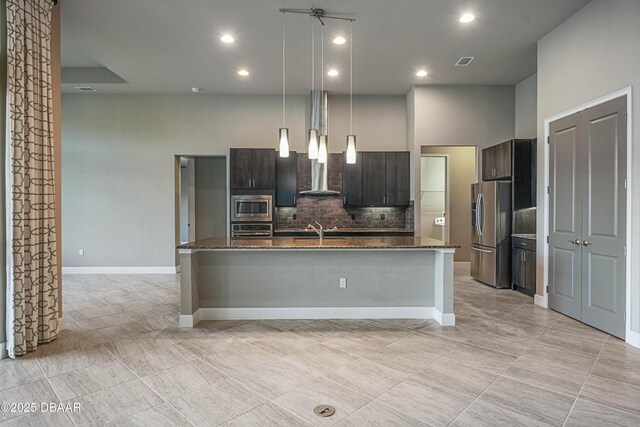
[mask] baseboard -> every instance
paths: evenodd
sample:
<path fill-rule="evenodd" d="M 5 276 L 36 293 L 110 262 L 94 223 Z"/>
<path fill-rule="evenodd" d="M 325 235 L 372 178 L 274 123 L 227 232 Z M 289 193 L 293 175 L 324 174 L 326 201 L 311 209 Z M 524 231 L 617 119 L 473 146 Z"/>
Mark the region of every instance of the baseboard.
<path fill-rule="evenodd" d="M 454 326 L 455 324 L 455 314 L 451 313 L 442 313 L 439 309 L 435 308 L 434 309 L 434 317 L 433 317 L 440 325 L 445 326 Z"/>
<path fill-rule="evenodd" d="M 174 266 L 168 267 L 62 267 L 62 273 L 71 275 L 82 274 L 176 274 L 178 269 Z"/>
<path fill-rule="evenodd" d="M 3 359 L 8 357 L 6 345 L 7 344 L 6 342 L 2 342 L 1 344 L 0 342 L 0 359 Z"/>
<path fill-rule="evenodd" d="M 540 294 L 535 294 L 534 297 L 534 304 L 546 308 L 548 308 L 548 299 L 546 295 L 544 296 L 538 295 Z"/>
<path fill-rule="evenodd" d="M 640 333 L 639 333 L 629 330 L 626 336 L 626 340 L 624 341 L 630 345 L 635 347 L 640 348 Z"/>
<path fill-rule="evenodd" d="M 193 327 L 201 320 L 252 320 L 275 319 L 411 319 L 415 318 L 434 319 L 435 307 L 286 307 L 282 308 L 201 308 L 192 315 L 181 315 L 179 322 L 181 327 Z M 447 321 L 452 321 L 449 314 L 444 316 Z"/>

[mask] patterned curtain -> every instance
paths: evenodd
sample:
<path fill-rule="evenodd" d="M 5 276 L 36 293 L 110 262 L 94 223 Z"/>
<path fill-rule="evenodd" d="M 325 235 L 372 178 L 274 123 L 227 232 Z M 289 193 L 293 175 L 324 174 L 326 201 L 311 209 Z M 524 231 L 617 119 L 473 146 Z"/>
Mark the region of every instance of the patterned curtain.
<path fill-rule="evenodd" d="M 8 184 L 8 217 L 12 220 L 7 226 L 8 241 L 11 245 L 8 269 L 7 336 L 10 357 L 19 356 L 36 349 L 38 344 L 52 341 L 58 334 L 58 292 L 54 189 L 52 84 L 51 79 L 51 24 L 52 0 L 6 0 L 7 14 L 8 135 L 9 141 L 7 154 Z"/>

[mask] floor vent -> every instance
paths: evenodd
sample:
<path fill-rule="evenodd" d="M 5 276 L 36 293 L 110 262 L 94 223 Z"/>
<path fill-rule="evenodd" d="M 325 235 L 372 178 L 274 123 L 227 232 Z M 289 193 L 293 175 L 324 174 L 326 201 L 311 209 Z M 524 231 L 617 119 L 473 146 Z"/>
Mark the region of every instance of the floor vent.
<path fill-rule="evenodd" d="M 461 57 L 457 62 L 455 65 L 458 66 L 467 66 L 476 58 L 474 57 Z"/>

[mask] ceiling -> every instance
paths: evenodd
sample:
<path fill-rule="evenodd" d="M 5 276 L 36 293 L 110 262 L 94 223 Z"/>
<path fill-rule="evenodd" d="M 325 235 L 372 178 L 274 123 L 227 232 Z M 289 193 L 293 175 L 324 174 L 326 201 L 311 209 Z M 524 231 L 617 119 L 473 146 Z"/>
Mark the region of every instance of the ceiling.
<path fill-rule="evenodd" d="M 62 67 L 105 67 L 123 79 L 124 83 L 87 82 L 101 93 L 189 93 L 194 86 L 202 88 L 203 93 L 260 94 L 282 93 L 282 14 L 277 10 L 282 7 L 297 8 L 322 7 L 329 13 L 345 14 L 358 20 L 353 24 L 354 94 L 405 94 L 414 84 L 476 84 L 509 85 L 516 83 L 536 72 L 536 42 L 583 6 L 588 0 L 261 0 L 63 0 L 62 9 Z M 303 15 L 285 14 L 287 93 L 308 93 L 311 83 L 311 18 Z M 349 22 L 328 20 L 325 28 L 325 69 L 336 68 L 340 74 L 336 77 L 325 76 L 325 89 L 337 93 L 348 93 L 349 43 L 337 47 L 331 41 L 338 33 L 348 38 Z M 316 85 L 320 86 L 320 25 L 316 22 Z M 476 20 L 465 25 L 458 22 L 459 15 L 468 10 L 476 15 Z M 454 67 L 455 62 L 462 56 L 476 56 L 469 67 Z M 221 43 L 220 36 L 225 33 L 232 34 L 237 41 L 232 44 Z M 63 85 L 63 92 L 73 92 L 76 84 L 72 81 Z M 246 68 L 252 75 L 243 78 L 236 74 L 239 68 Z M 423 78 L 415 77 L 417 69 L 426 69 L 430 75 Z"/>

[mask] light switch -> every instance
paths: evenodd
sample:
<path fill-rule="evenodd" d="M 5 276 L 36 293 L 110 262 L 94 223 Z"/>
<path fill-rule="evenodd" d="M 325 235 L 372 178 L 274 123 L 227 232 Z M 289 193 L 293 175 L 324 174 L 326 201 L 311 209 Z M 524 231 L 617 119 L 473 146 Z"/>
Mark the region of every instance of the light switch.
<path fill-rule="evenodd" d="M 78 254 L 80 255 L 78 256 L 82 256 L 84 255 L 84 251 L 83 249 L 79 249 Z"/>
<path fill-rule="evenodd" d="M 347 286 L 347 279 L 345 278 L 340 278 L 340 288 L 346 288 Z"/>

